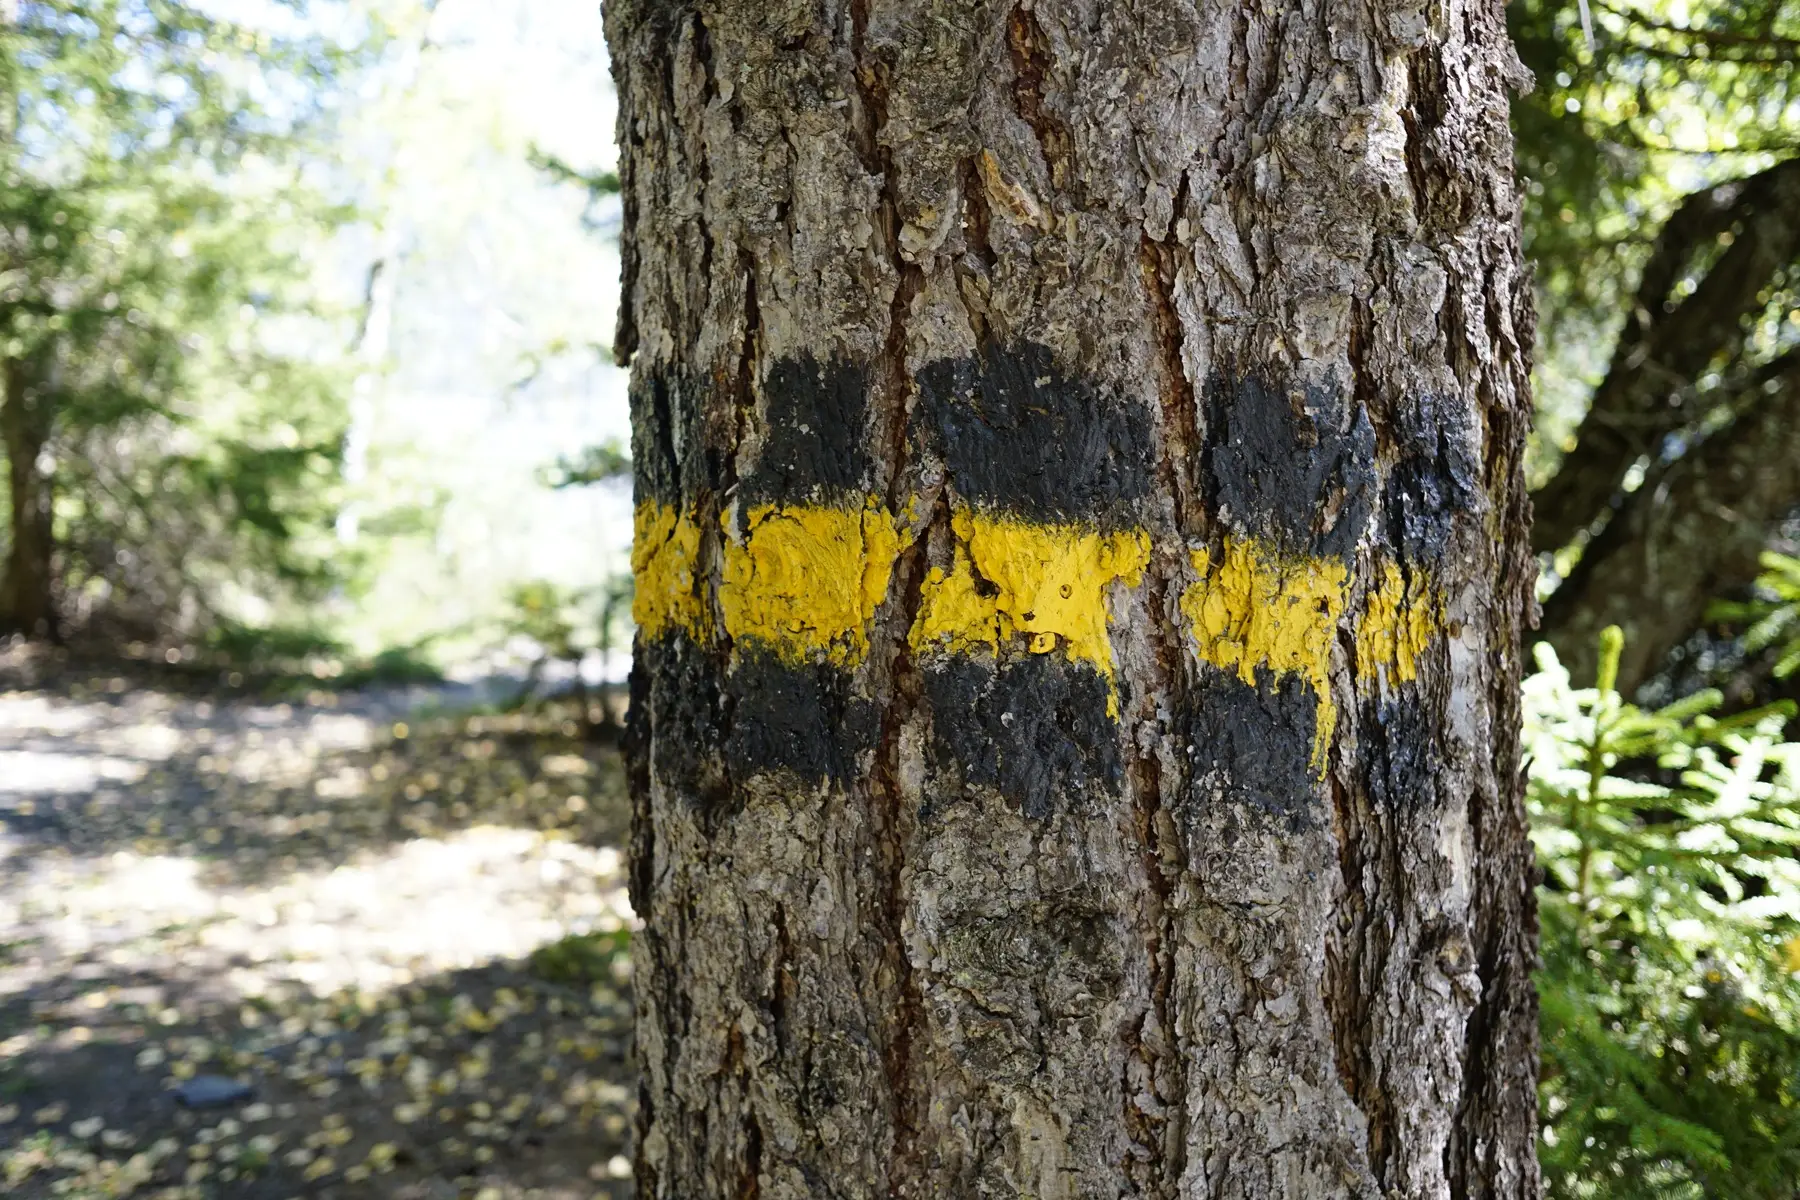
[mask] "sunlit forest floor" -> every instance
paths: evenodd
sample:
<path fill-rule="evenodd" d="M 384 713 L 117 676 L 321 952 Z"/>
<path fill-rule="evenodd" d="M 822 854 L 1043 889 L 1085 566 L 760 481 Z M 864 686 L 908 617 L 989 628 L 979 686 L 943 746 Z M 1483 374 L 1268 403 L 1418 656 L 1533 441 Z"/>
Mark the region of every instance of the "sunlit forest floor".
<path fill-rule="evenodd" d="M 619 1197 L 629 1192 L 629 913 L 621 861 L 627 816 L 617 752 L 582 739 L 567 713 L 430 716 L 431 694 L 223 691 L 168 677 L 58 666 L 23 678 L 18 663 L 0 668 L 0 1193 L 29 1196 L 505 1198 Z"/>

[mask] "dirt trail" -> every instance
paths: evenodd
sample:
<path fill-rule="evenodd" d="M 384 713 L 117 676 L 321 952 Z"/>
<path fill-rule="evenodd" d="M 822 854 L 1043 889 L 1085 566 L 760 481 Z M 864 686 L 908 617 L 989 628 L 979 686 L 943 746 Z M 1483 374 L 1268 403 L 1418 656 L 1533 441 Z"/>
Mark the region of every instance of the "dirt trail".
<path fill-rule="evenodd" d="M 307 704 L 157 690 L 127 678 L 76 673 L 47 689 L 0 691 L 0 1191 L 23 1196 L 299 1197 L 580 1198 L 627 1195 L 630 1079 L 627 905 L 620 856 L 627 821 L 617 758 L 551 717 L 423 717 L 413 696 L 313 694 Z M 188 1110 L 177 1097 L 229 1081 L 250 1085 L 251 1094 L 219 1107 Z"/>

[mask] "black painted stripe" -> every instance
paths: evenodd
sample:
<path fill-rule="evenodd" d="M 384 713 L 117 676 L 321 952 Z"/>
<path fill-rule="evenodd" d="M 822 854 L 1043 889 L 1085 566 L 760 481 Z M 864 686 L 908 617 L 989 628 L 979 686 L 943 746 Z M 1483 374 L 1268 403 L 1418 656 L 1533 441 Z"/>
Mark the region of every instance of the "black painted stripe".
<path fill-rule="evenodd" d="M 809 355 L 772 363 L 762 384 L 764 397 L 763 435 L 759 455 L 740 483 L 742 497 L 750 504 L 830 503 L 860 507 L 862 497 L 872 486 L 873 463 L 867 447 L 869 403 L 867 372 L 863 367 L 838 360 L 821 362 Z"/>
<path fill-rule="evenodd" d="M 1215 374 L 1204 389 L 1206 415 L 1203 468 L 1209 511 L 1235 533 L 1269 542 L 1290 555 L 1349 557 L 1365 528 L 1377 488 L 1375 432 L 1366 411 L 1359 405 L 1347 413 L 1342 389 L 1313 386 L 1288 392 L 1255 377 L 1231 379 Z"/>
<path fill-rule="evenodd" d="M 1209 806 L 1221 801 L 1240 803 L 1285 819 L 1293 828 L 1310 827 L 1322 819 L 1318 789 L 1319 777 L 1313 766 L 1319 707 L 1316 695 L 1299 676 L 1259 671 L 1256 683 L 1204 665 L 1185 717 L 1189 775 L 1186 791 L 1188 805 Z"/>
<path fill-rule="evenodd" d="M 682 631 L 638 640 L 633 689 L 646 703 L 645 731 L 655 772 L 678 790 L 701 798 L 718 792 L 735 776 L 785 770 L 810 781 L 851 779 L 859 772 L 861 754 L 875 745 L 878 715 L 874 705 L 856 691 L 854 675 L 824 663 L 796 664 L 760 647 L 750 647 L 740 653 L 731 669 L 722 671 L 713 657 Z"/>
<path fill-rule="evenodd" d="M 732 767 L 753 772 L 786 770 L 808 780 L 842 781 L 858 776 L 862 755 L 876 746 L 879 712 L 870 700 L 856 692 L 852 674 L 823 663 L 796 664 L 760 647 L 740 654 L 726 681 L 726 691 L 733 701 L 728 751 Z"/>
<path fill-rule="evenodd" d="M 1120 727 L 1108 714 L 1109 682 L 1092 666 L 1043 653 L 1013 658 L 961 657 L 937 659 L 924 668 L 924 689 L 931 713 L 930 763 L 933 769 L 926 814 L 958 799 L 952 783 L 995 790 L 1032 819 L 1048 818 L 1058 804 L 1094 792 L 1115 793 L 1121 780 Z"/>
<path fill-rule="evenodd" d="M 1394 414 L 1392 424 L 1398 451 L 1397 460 L 1388 477 L 1384 500 L 1387 539 L 1410 561 L 1439 562 L 1447 551 L 1456 515 L 1472 511 L 1480 501 L 1478 457 L 1479 433 L 1474 427 L 1474 414 L 1465 406 L 1428 393 Z"/>
<path fill-rule="evenodd" d="M 1110 529 L 1142 524 L 1141 504 L 1153 490 L 1154 442 L 1149 412 L 1136 401 L 1103 393 L 1089 382 L 1063 373 L 1045 346 L 1025 341 L 1014 346 L 988 346 L 978 356 L 933 362 L 918 374 L 919 408 L 926 449 L 942 458 L 958 497 L 979 507 L 1009 512 L 1038 522 L 1091 522 Z"/>
<path fill-rule="evenodd" d="M 966 503 L 1040 522 L 1084 522 L 1115 529 L 1141 523 L 1140 505 L 1152 491 L 1154 443 L 1150 412 L 1134 399 L 1107 394 L 1086 381 L 1062 372 L 1046 346 L 1026 342 L 1010 346 L 988 346 L 978 355 L 934 361 L 919 372 L 913 425 L 918 448 L 944 461 L 953 491 Z M 869 450 L 869 372 L 861 365 L 804 355 L 771 363 L 760 382 L 760 447 L 739 481 L 740 496 L 749 503 L 855 504 L 875 486 L 875 464 Z M 720 483 L 723 448 L 707 446 L 703 417 L 708 388 L 703 379 L 674 371 L 639 371 L 631 388 L 638 498 L 683 508 Z"/>

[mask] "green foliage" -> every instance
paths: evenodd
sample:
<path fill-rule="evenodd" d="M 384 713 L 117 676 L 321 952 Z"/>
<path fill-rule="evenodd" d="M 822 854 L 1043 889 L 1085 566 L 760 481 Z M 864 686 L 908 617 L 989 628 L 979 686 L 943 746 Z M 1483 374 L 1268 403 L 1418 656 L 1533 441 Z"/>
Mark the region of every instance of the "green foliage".
<path fill-rule="evenodd" d="M 1539 264 L 1552 320 L 1603 318 L 1625 295 L 1626 276 L 1641 262 L 1641 251 L 1675 198 L 1709 182 L 1734 178 L 1800 148 L 1800 108 L 1793 104 L 1800 81 L 1800 7 L 1791 0 L 1702 0 L 1678 5 L 1659 0 L 1592 4 L 1590 47 L 1577 3 L 1566 0 L 1512 0 L 1507 16 L 1521 58 L 1537 85 L 1514 104 L 1519 174 L 1526 184 L 1526 254 Z"/>
<path fill-rule="evenodd" d="M 335 339 L 307 288 L 322 239 L 350 213 L 324 196 L 320 174 L 302 165 L 352 55 L 316 38 L 284 37 L 217 17 L 210 6 L 166 0 L 26 0 L 0 38 L 0 87 L 16 120 L 0 133 L 0 350 L 44 414 L 62 604 L 69 618 L 107 620 L 158 637 L 188 637 L 220 615 L 263 621 L 280 596 L 318 594 L 344 578 L 326 531 L 337 508 L 344 430 L 343 375 L 321 350 Z"/>
<path fill-rule="evenodd" d="M 370 656 L 359 656 L 346 642 L 317 624 L 250 625 L 222 619 L 207 630 L 202 645 L 204 663 L 250 675 L 259 685 L 280 691 L 309 692 L 322 687 L 343 690 L 375 685 L 424 684 L 442 682 L 443 676 L 430 654 L 433 636 L 408 644 L 387 647 Z"/>
<path fill-rule="evenodd" d="M 1540 895 L 1543 967 L 1539 977 L 1543 1035 L 1541 1159 L 1553 1196 L 1791 1198 L 1800 1170 L 1800 866 L 1800 744 L 1778 740 L 1788 708 L 1770 707 L 1729 717 L 1715 716 L 1720 694 L 1705 691 L 1653 712 L 1625 703 L 1613 687 L 1622 642 L 1616 628 L 1604 633 L 1597 687 L 1577 690 L 1547 645 L 1538 647 L 1540 669 L 1524 686 L 1532 830 L 1545 876 Z"/>
<path fill-rule="evenodd" d="M 627 927 L 615 931 L 574 934 L 540 947 L 529 956 L 528 967 L 533 975 L 550 982 L 570 985 L 614 982 L 630 957 L 631 934 Z"/>
<path fill-rule="evenodd" d="M 584 448 L 578 455 L 560 457 L 555 464 L 541 472 L 540 481 L 553 489 L 586 486 L 625 478 L 630 475 L 632 466 L 628 450 L 615 440 Z"/>
<path fill-rule="evenodd" d="M 507 624 L 509 631 L 534 640 L 549 657 L 566 659 L 579 657 L 581 652 L 577 647 L 577 625 L 581 622 L 580 595 L 548 581 L 532 580 L 514 585 L 509 591 Z"/>
<path fill-rule="evenodd" d="M 524 636 L 537 644 L 548 658 L 578 661 L 591 649 L 607 652 L 617 645 L 623 624 L 628 616 L 633 584 L 629 576 L 621 576 L 598 588 L 567 588 L 545 580 L 528 580 L 515 585 L 509 590 L 505 629 L 510 634 Z"/>
<path fill-rule="evenodd" d="M 596 588 L 568 588 L 543 580 L 526 581 L 511 588 L 503 627 L 508 634 L 530 640 L 537 652 L 510 707 L 518 709 L 534 702 L 545 667 L 558 660 L 574 667 L 571 690 L 577 705 L 580 724 L 590 738 L 617 729 L 616 716 L 602 697 L 597 721 L 581 671 L 582 664 L 590 650 L 604 657 L 614 649 L 627 627 L 633 588 L 631 576 L 623 574 Z"/>
<path fill-rule="evenodd" d="M 428 655 L 429 641 L 410 645 L 384 648 L 363 663 L 357 664 L 337 681 L 340 687 L 359 687 L 371 683 L 400 684 L 427 684 L 441 682 L 444 676 Z"/>
<path fill-rule="evenodd" d="M 347 650 L 340 640 L 316 627 L 295 625 L 249 626 L 234 621 L 222 621 L 207 631 L 205 647 L 224 662 L 258 671 L 292 670 L 309 661 L 322 661 L 343 655 Z"/>
<path fill-rule="evenodd" d="M 1781 680 L 1800 670 L 1800 558 L 1769 551 L 1760 556 L 1763 571 L 1754 583 L 1758 596 L 1747 602 L 1716 602 L 1709 611 L 1709 619 L 1746 625 L 1739 642 L 1747 653 L 1754 654 L 1773 649 L 1775 657 L 1772 673 Z"/>

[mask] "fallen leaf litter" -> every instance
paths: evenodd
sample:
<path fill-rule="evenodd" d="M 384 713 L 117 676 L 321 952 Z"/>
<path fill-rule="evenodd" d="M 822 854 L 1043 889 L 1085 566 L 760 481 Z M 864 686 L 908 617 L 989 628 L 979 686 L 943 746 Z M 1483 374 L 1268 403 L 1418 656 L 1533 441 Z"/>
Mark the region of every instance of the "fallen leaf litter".
<path fill-rule="evenodd" d="M 0 691 L 0 1192 L 26 1197 L 284 1200 L 288 1197 L 392 1197 L 396 1200 L 581 1200 L 630 1194 L 630 915 L 620 855 L 627 819 L 617 753 L 582 741 L 566 714 L 422 717 L 376 698 L 316 693 L 297 703 L 163 691 L 105 677 L 59 682 L 57 689 Z"/>

